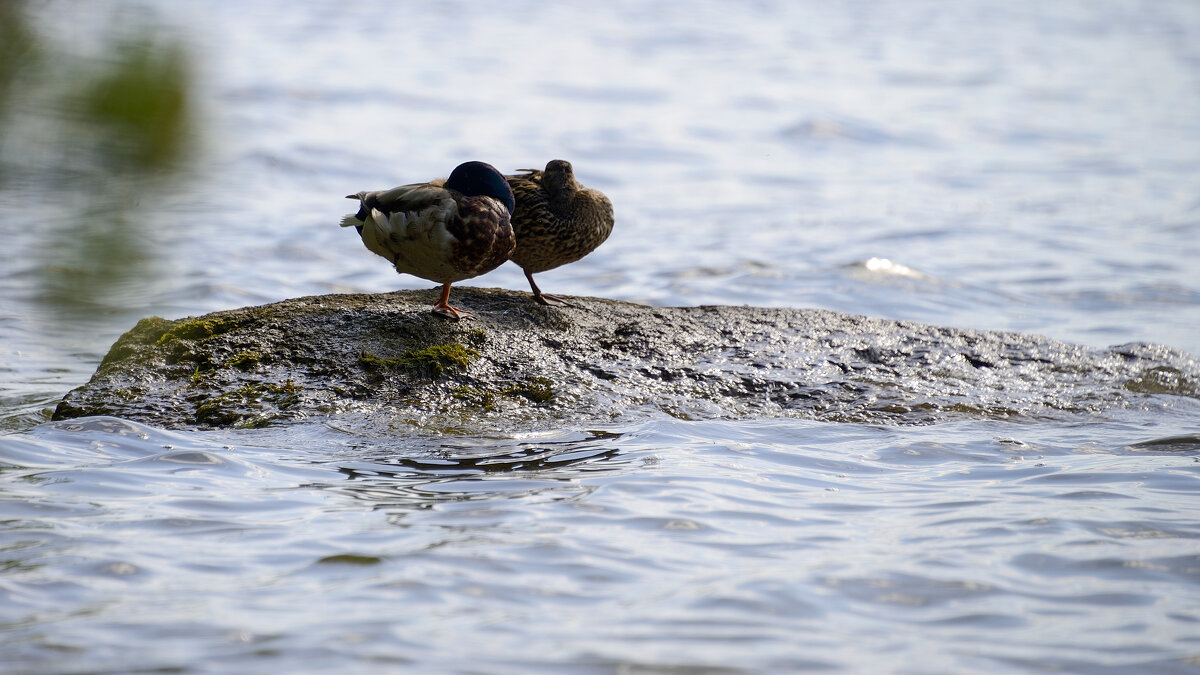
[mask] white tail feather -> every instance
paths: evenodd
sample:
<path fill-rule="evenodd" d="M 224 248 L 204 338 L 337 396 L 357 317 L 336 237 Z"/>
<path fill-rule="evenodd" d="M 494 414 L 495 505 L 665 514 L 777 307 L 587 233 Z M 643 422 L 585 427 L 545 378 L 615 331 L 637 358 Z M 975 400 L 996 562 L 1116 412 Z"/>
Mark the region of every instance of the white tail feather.
<path fill-rule="evenodd" d="M 358 220 L 355 214 L 347 214 L 341 219 L 340 226 L 343 227 L 351 227 L 363 225 L 362 221 Z"/>

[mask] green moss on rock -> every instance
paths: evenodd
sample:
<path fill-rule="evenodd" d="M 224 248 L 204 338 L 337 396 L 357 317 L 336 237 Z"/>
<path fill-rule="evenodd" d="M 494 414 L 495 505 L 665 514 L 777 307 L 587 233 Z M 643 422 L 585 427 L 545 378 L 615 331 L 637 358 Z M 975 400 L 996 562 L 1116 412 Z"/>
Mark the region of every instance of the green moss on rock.
<path fill-rule="evenodd" d="M 547 378 L 541 377 L 530 377 L 524 382 L 505 389 L 500 393 L 511 396 L 521 396 L 535 403 L 546 403 L 554 400 L 555 396 L 553 388 L 553 382 Z"/>
<path fill-rule="evenodd" d="M 261 353 L 257 351 L 250 350 L 239 352 L 225 361 L 225 365 L 241 370 L 248 371 L 253 370 L 258 367 L 263 357 Z"/>
<path fill-rule="evenodd" d="M 139 320 L 135 326 L 120 337 L 103 359 L 100 365 L 101 370 L 136 356 L 145 345 L 155 344 L 174 322 L 155 316 Z"/>
<path fill-rule="evenodd" d="M 157 316 L 140 319 L 135 326 L 128 334 L 135 335 L 145 336 L 151 340 L 157 340 L 166 332 L 170 329 L 174 322 Z"/>
<path fill-rule="evenodd" d="M 201 341 L 236 329 L 240 325 L 237 321 L 225 319 L 211 315 L 203 318 L 178 320 L 171 325 L 158 337 L 157 344 L 163 345 L 173 340 L 182 340 Z"/>
<path fill-rule="evenodd" d="M 1198 393 L 1195 384 L 1181 371 L 1177 368 L 1165 366 L 1157 366 L 1143 371 L 1136 377 L 1126 380 L 1122 386 L 1128 391 L 1145 394 L 1171 394 L 1185 396 L 1194 396 Z"/>
<path fill-rule="evenodd" d="M 300 402 L 300 388 L 290 379 L 283 383 L 246 383 L 236 389 L 203 399 L 196 404 L 195 423 L 217 426 L 262 426 L 281 416 L 278 411 L 285 411 Z"/>
<path fill-rule="evenodd" d="M 468 404 L 490 411 L 495 409 L 497 401 L 500 397 L 510 398 L 523 398 L 533 403 L 541 404 L 553 401 L 556 397 L 553 388 L 553 384 L 549 379 L 541 377 L 529 377 L 524 382 L 511 384 L 500 388 L 488 388 L 466 385 L 458 387 L 451 392 L 452 397 Z"/>
<path fill-rule="evenodd" d="M 359 355 L 359 363 L 365 368 L 373 372 L 384 370 L 400 371 L 431 378 L 439 377 L 448 369 L 464 370 L 479 356 L 479 352 L 456 343 L 426 347 L 419 350 L 408 350 L 398 357 L 382 357 L 365 351 Z"/>

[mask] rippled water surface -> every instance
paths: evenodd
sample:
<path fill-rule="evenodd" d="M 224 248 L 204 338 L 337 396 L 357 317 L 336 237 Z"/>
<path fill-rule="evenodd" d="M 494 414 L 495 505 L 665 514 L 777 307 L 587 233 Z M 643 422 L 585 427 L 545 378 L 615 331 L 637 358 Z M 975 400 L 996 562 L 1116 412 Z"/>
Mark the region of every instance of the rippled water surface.
<path fill-rule="evenodd" d="M 351 192 L 432 178 L 471 158 L 512 170 L 563 157 L 616 204 L 617 230 L 586 260 L 538 277 L 544 290 L 666 305 L 741 304 L 821 308 L 961 327 L 1028 331 L 1098 347 L 1145 340 L 1200 354 L 1200 4 L 1153 2 L 370 3 L 29 2 L 25 19 L 42 36 L 41 63 L 57 50 L 95 61 L 106 34 L 152 25 L 189 55 L 192 155 L 170 178 L 88 178 L 70 145 L 39 144 L 75 118 L 53 105 L 54 77 L 0 98 L 0 235 L 0 598 L 0 658 L 6 672 L 910 672 L 1195 672 L 1200 666 L 1200 423 L 1196 399 L 1148 392 L 1146 407 L 1038 423 L 971 422 L 894 428 L 784 420 L 648 420 L 617 425 L 587 419 L 551 433 L 493 435 L 465 426 L 448 435 L 406 428 L 387 441 L 357 437 L 332 420 L 257 430 L 179 432 L 107 417 L 44 424 L 46 409 L 89 377 L 113 340 L 144 315 L 176 317 L 306 295 L 429 287 L 393 272 L 337 224 Z M 525 290 L 521 271 L 510 265 L 466 283 Z M 96 259 L 114 257 L 120 273 L 61 288 Z M 116 228 L 101 252 L 87 238 L 109 221 Z M 122 205 L 89 200 L 93 179 Z"/>
<path fill-rule="evenodd" d="M 299 450 L 277 434 L 170 433 L 106 417 L 48 425 L 4 445 L 6 492 L 3 651 L 32 670 L 159 669 L 306 671 L 333 668 L 522 672 L 684 670 L 731 672 L 818 670 L 945 672 L 1005 669 L 1186 672 L 1197 665 L 1200 506 L 1196 501 L 1200 436 L 1149 440 L 1141 429 L 1108 427 L 1102 444 L 1086 426 L 1035 429 L 982 423 L 919 429 L 849 427 L 792 421 L 752 423 L 662 422 L 616 431 L 582 431 L 523 438 L 407 438 L 369 446 L 329 429 Z"/>

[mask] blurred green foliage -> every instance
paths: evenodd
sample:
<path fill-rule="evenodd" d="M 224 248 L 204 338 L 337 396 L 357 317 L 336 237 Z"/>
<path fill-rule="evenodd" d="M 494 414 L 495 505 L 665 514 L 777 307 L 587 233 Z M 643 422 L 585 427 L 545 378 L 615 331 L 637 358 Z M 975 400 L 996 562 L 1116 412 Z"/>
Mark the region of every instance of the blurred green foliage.
<path fill-rule="evenodd" d="M 21 73 L 37 61 L 39 56 L 38 42 L 25 17 L 21 2 L 2 0 L 0 4 L 0 143 L 3 142 L 4 123 L 9 101 L 14 90 L 14 85 Z"/>
<path fill-rule="evenodd" d="M 85 123 L 97 127 L 103 144 L 101 150 L 113 169 L 129 172 L 154 172 L 171 168 L 185 155 L 190 137 L 189 91 L 191 78 L 187 55 L 179 44 L 155 45 L 152 36 L 140 36 L 115 45 L 109 66 L 93 79 L 82 81 L 78 111 Z"/>
<path fill-rule="evenodd" d="M 86 21 L 75 24 L 74 30 L 94 31 L 99 51 L 83 53 L 74 42 L 93 44 L 93 40 L 74 40 L 69 44 L 55 42 L 49 31 L 40 31 L 29 6 L 16 0 L 0 0 L 0 192 L 0 205 L 17 204 L 28 211 L 0 218 L 0 235 L 29 249 L 13 251 L 19 263 L 33 266 L 31 296 L 74 320 L 80 315 L 139 309 L 153 290 L 171 251 L 164 245 L 163 226 L 171 221 L 146 194 L 160 194 L 178 179 L 195 154 L 194 79 L 190 53 L 178 36 L 148 20 L 128 21 L 126 16 L 112 16 L 90 28 Z M 30 218 L 36 223 L 33 236 L 15 228 L 31 228 Z M 103 17 L 104 6 L 91 7 Z"/>

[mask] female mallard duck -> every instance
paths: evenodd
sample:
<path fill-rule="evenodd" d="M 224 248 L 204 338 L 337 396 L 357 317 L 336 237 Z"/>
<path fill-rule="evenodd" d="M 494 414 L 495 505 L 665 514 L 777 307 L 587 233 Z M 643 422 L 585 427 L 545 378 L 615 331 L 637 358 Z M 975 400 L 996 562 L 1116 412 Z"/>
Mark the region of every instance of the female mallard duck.
<path fill-rule="evenodd" d="M 510 219 L 515 207 L 514 195 L 503 176 L 489 164 L 472 160 L 456 167 L 448 179 L 402 186 L 382 191 L 364 191 L 346 197 L 360 200 L 359 212 L 343 217 L 341 227 L 355 226 L 368 250 L 392 261 L 396 270 L 443 284 L 441 298 L 434 304 L 434 312 L 455 319 L 471 313 L 448 305 L 451 284 L 489 272 L 504 263 L 514 251 L 515 241 Z"/>
<path fill-rule="evenodd" d="M 521 175 L 506 177 L 516 199 L 517 208 L 513 211 L 512 223 L 517 243 L 511 259 L 522 268 L 530 284 L 535 301 L 544 305 L 559 304 L 570 306 L 565 300 L 542 293 L 534 281 L 532 274 L 545 271 L 579 260 L 602 244 L 611 233 L 614 223 L 614 212 L 610 200 L 600 191 L 586 188 L 575 180 L 572 165 L 564 160 L 550 160 L 543 171 L 524 169 Z"/>

